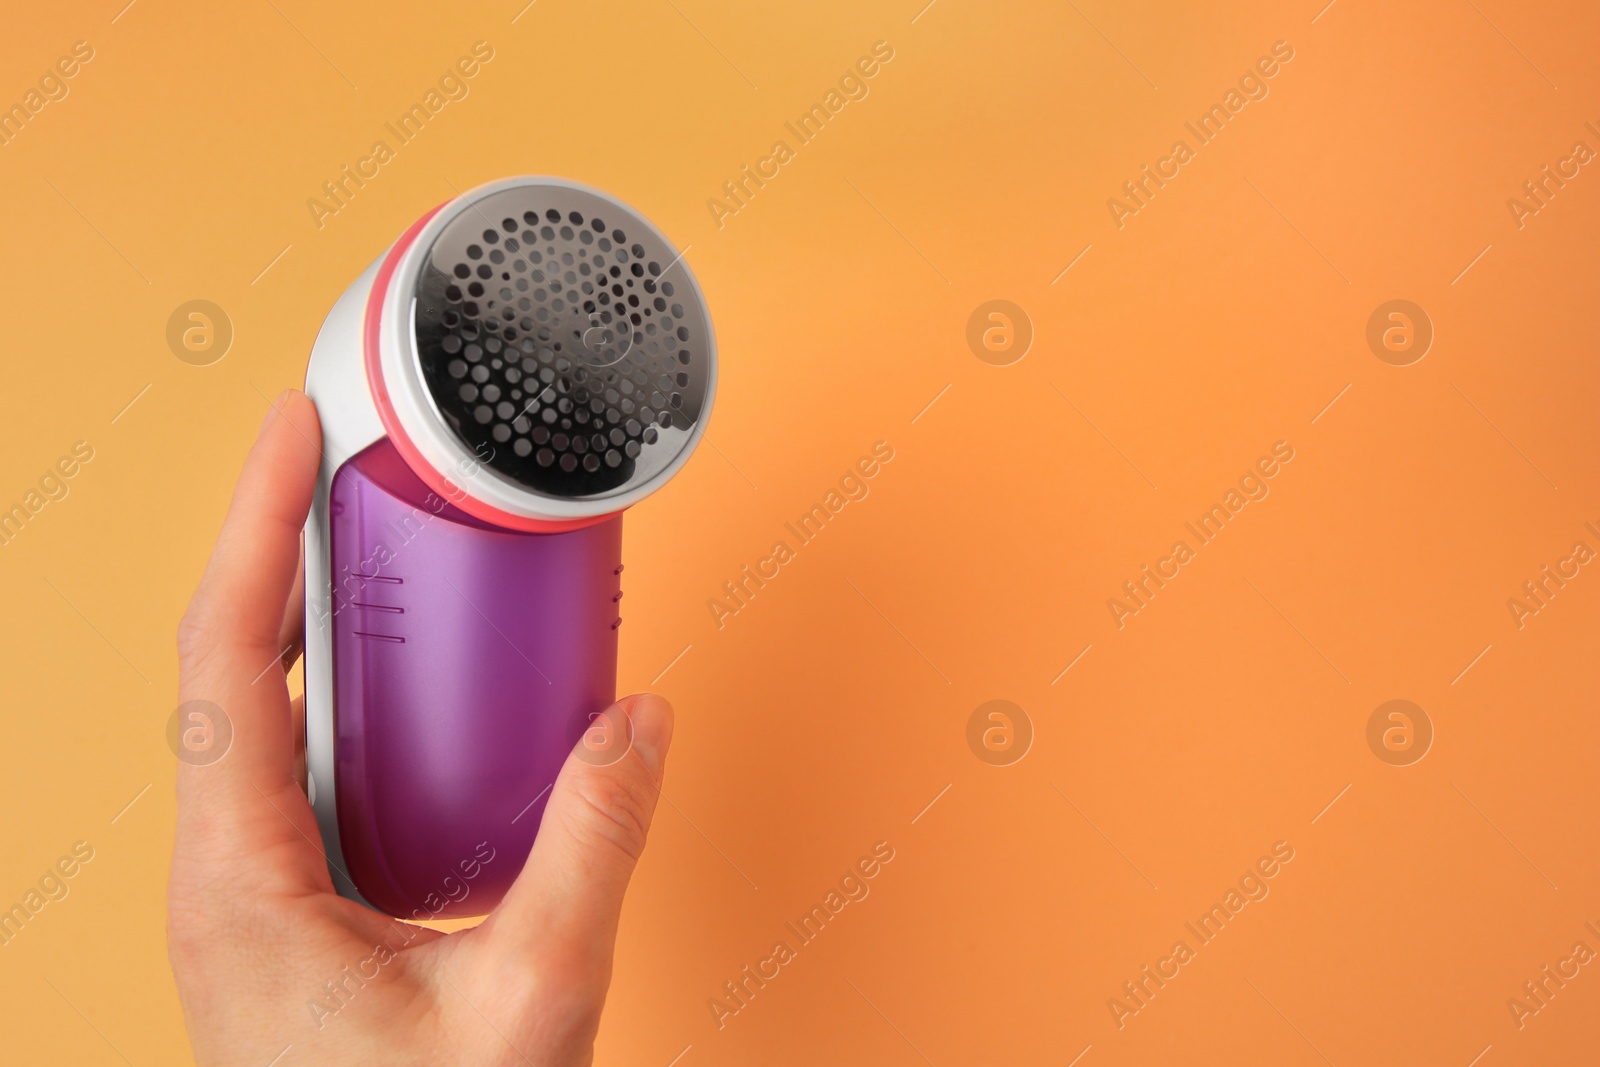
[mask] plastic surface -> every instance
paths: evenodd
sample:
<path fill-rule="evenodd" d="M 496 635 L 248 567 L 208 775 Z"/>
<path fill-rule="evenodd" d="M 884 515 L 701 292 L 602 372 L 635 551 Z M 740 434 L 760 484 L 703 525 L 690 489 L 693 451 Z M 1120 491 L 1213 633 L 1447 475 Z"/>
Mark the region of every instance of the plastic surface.
<path fill-rule="evenodd" d="M 339 831 L 346 875 L 371 905 L 397 916 L 446 918 L 484 914 L 496 904 L 519 872 L 531 847 L 557 772 L 592 717 L 614 701 L 620 590 L 621 517 L 569 532 L 540 534 L 503 531 L 457 509 L 421 482 L 386 438 L 341 466 L 330 491 L 335 767 Z"/>

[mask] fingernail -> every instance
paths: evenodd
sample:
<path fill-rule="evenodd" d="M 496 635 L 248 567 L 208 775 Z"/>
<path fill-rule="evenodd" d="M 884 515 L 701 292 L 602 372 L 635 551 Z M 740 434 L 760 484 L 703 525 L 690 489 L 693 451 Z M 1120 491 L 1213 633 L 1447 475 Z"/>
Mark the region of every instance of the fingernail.
<path fill-rule="evenodd" d="M 652 773 L 659 775 L 670 743 L 673 727 L 673 712 L 669 703 L 664 699 L 653 694 L 643 694 L 632 698 L 627 710 L 633 726 L 633 746 Z"/>
<path fill-rule="evenodd" d="M 263 418 L 261 425 L 263 430 L 276 418 L 280 415 L 283 404 L 287 400 L 290 391 L 286 389 L 279 394 L 277 398 L 269 402 L 269 407 Z"/>

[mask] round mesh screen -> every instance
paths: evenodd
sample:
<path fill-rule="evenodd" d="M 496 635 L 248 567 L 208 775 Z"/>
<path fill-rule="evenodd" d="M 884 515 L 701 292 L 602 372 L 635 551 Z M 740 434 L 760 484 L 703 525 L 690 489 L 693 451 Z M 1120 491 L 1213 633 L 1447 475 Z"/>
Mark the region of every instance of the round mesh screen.
<path fill-rule="evenodd" d="M 628 207 L 590 191 L 533 181 L 457 207 L 424 259 L 413 299 L 414 337 L 424 379 L 439 412 L 464 444 L 488 466 L 536 493 L 565 498 L 604 496 L 632 490 L 664 471 L 686 446 L 707 402 L 711 352 L 708 316 L 680 258 Z"/>

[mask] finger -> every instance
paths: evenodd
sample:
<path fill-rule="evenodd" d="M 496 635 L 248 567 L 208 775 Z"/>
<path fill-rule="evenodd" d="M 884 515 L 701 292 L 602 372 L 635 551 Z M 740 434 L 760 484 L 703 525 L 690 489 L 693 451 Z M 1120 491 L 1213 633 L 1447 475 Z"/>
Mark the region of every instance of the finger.
<path fill-rule="evenodd" d="M 224 846 L 228 855 L 252 854 L 303 884 L 327 883 L 314 817 L 293 782 L 293 730 L 289 698 L 279 662 L 281 626 L 299 559 L 300 531 L 308 511 L 320 457 L 320 432 L 314 405 L 302 394 L 289 390 L 272 406 L 246 461 L 219 539 L 179 631 L 180 697 L 185 710 L 198 708 L 201 720 L 195 730 L 217 747 L 197 753 L 179 745 L 179 852 L 196 843 Z M 217 848 L 205 847 L 197 854 L 217 856 Z"/>
<path fill-rule="evenodd" d="M 314 406 L 304 394 L 289 389 L 272 405 L 244 465 L 225 523 L 185 619 L 186 642 L 180 650 L 181 668 L 192 673 L 220 660 L 223 669 L 235 667 L 241 655 L 257 666 L 250 676 L 277 659 L 284 646 L 277 643 L 300 556 L 300 535 L 310 503 L 320 456 L 320 428 Z"/>
<path fill-rule="evenodd" d="M 617 726 L 631 719 L 631 743 L 616 760 L 599 759 L 580 742 L 566 762 L 556 782 L 529 859 L 505 899 L 474 935 L 487 941 L 491 953 L 513 967 L 534 958 L 549 964 L 564 982 L 602 992 L 609 979 L 611 960 L 624 893 L 645 844 L 662 781 L 663 766 L 673 730 L 673 708 L 660 696 L 644 694 L 626 698 L 606 713 Z"/>
<path fill-rule="evenodd" d="M 290 670 L 303 651 L 305 619 L 304 574 L 305 576 L 303 539 L 294 573 L 293 582 L 284 610 L 277 643 L 280 661 L 285 671 Z"/>

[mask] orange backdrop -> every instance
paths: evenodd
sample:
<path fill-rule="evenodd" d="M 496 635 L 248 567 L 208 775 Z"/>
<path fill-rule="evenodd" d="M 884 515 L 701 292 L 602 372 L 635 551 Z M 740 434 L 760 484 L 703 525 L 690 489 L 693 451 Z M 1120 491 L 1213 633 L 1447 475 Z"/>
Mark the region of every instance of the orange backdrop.
<path fill-rule="evenodd" d="M 1592 5 L 1501 0 L 1204 4 L 822 3 L 777 7 L 708 0 L 364 5 L 106 0 L 12 11 L 1 49 L 0 170 L 7 228 L 0 509 L 23 508 L 0 549 L 6 691 L 0 906 L 22 900 L 74 845 L 93 856 L 0 952 L 7 1062 L 174 1064 L 189 1057 L 162 941 L 175 764 L 162 737 L 175 695 L 173 634 L 269 396 L 301 381 L 312 338 L 334 298 L 409 222 L 456 191 L 512 173 L 563 174 L 621 195 L 687 249 L 719 327 L 723 381 L 708 439 L 678 480 L 629 514 L 622 689 L 658 688 L 680 711 L 666 797 L 627 908 L 598 1059 L 602 1065 L 1323 1063 L 1557 1064 L 1593 1059 L 1600 1024 L 1600 807 L 1595 787 L 1600 498 L 1594 292 L 1600 219 L 1600 89 Z M 323 192 L 480 41 L 492 56 L 342 204 Z M 876 847 L 894 857 L 805 945 L 788 929 Z M 783 539 L 794 557 L 735 601 L 726 591 Z M 782 941 L 794 956 L 737 1000 L 726 988 Z M 212 337 L 168 330 L 175 309 L 211 301 Z M 807 545 L 783 525 L 830 501 L 838 510 Z M 872 478 L 840 482 L 878 449 Z"/>

